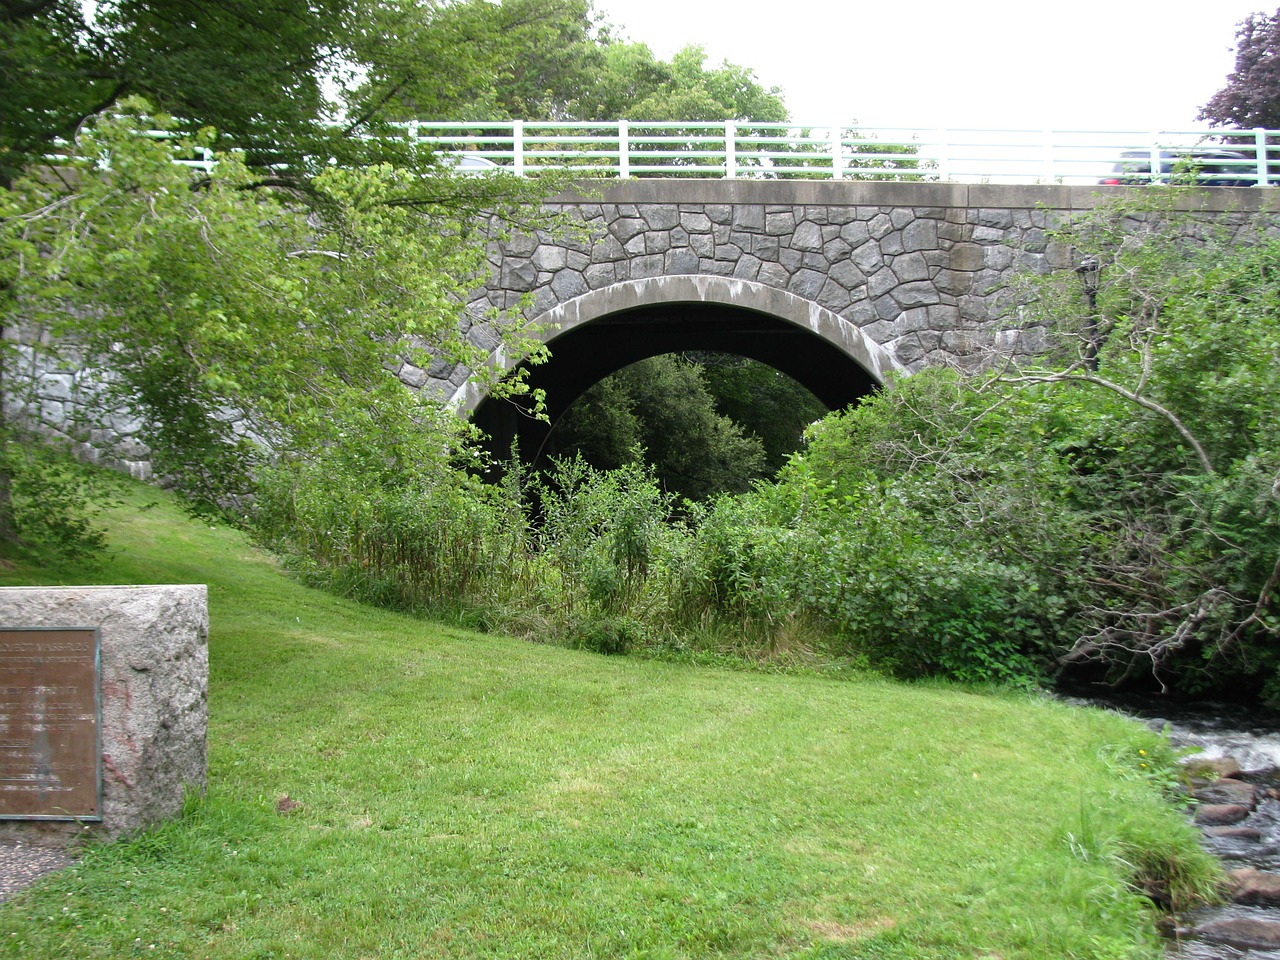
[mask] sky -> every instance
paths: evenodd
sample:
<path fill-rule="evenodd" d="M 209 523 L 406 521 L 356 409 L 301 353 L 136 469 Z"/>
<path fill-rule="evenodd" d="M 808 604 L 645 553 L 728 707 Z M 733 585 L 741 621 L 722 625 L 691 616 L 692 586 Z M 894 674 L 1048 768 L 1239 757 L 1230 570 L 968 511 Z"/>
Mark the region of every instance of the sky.
<path fill-rule="evenodd" d="M 816 125 L 837 123 L 873 127 L 1163 131 L 1195 128 L 1197 111 L 1223 84 L 1233 68 L 1236 25 L 1252 12 L 1274 13 L 1276 7 L 1254 0 L 1075 0 L 1069 4 L 1019 0 L 765 0 L 596 0 L 596 8 L 628 39 L 646 43 L 663 59 L 689 43 L 704 46 L 711 66 L 726 60 L 753 69 L 764 86 L 781 86 L 793 120 Z"/>

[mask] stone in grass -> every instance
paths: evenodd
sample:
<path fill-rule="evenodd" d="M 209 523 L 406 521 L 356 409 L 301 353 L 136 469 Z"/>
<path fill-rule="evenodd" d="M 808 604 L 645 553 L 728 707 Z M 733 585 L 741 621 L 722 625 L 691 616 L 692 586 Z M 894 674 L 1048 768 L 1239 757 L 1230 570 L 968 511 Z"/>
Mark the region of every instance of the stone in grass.
<path fill-rule="evenodd" d="M 1192 933 L 1203 940 L 1223 944 L 1241 949 L 1272 949 L 1280 947 L 1280 921 L 1251 918 L 1231 918 L 1211 922 L 1195 928 Z"/>
<path fill-rule="evenodd" d="M 1218 826 L 1235 824 L 1247 818 L 1250 812 L 1249 808 L 1238 804 L 1206 804 L 1198 808 L 1195 815 L 1195 822 L 1201 826 Z"/>
<path fill-rule="evenodd" d="M 1227 805 L 1233 804 L 1247 807 L 1252 810 L 1257 804 L 1258 789 L 1252 784 L 1229 778 L 1223 778 L 1195 791 L 1194 795 L 1201 803 Z"/>
<path fill-rule="evenodd" d="M 1238 777 L 1242 771 L 1238 762 L 1230 757 L 1223 757 L 1207 759 L 1193 757 L 1184 762 L 1184 766 L 1188 774 L 1192 777 L 1212 780 Z"/>

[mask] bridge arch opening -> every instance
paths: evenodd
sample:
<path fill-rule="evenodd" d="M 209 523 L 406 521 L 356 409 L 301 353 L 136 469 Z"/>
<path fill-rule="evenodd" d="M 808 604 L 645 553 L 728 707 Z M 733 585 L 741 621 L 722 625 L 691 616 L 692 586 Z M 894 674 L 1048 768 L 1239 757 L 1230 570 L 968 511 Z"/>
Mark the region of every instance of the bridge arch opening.
<path fill-rule="evenodd" d="M 639 451 L 664 490 L 692 500 L 705 500 L 722 492 L 745 492 L 755 481 L 773 477 L 799 447 L 805 429 L 828 412 L 827 406 L 793 378 L 764 363 L 732 354 L 699 351 L 690 353 L 661 355 L 629 365 L 597 382 L 578 398 L 551 428 L 544 451 L 546 457 L 578 456 L 598 470 L 618 469 L 634 462 Z"/>
<path fill-rule="evenodd" d="M 523 460 L 536 463 L 544 449 L 550 430 L 579 395 L 606 376 L 641 360 L 668 353 L 711 352 L 734 354 L 762 362 L 799 382 L 831 410 L 857 402 L 900 371 L 889 354 L 848 321 L 810 301 L 758 283 L 719 277 L 675 276 L 617 284 L 561 304 L 539 318 L 552 357 L 547 363 L 526 368 L 529 385 L 544 392 L 549 422 L 533 419 L 514 402 L 490 399 L 469 386 L 464 386 L 455 400 L 489 438 L 493 452 L 504 457 L 514 441 Z M 512 368 L 522 361 L 496 353 L 490 360 Z"/>

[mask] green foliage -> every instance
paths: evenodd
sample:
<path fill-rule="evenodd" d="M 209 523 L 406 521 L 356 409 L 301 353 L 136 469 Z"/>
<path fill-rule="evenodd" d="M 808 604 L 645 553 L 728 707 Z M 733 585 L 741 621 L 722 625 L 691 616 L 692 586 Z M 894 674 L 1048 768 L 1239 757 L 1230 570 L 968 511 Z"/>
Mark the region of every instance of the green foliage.
<path fill-rule="evenodd" d="M 567 645 L 574 649 L 579 649 L 610 656 L 625 655 L 633 650 L 645 632 L 641 625 L 633 619 L 606 615 L 599 618 L 577 624 L 570 632 Z"/>
<path fill-rule="evenodd" d="M 5 199 L 17 213 L 4 222 L 10 296 L 2 306 L 5 324 L 40 324 L 84 351 L 88 365 L 109 372 L 102 382 L 107 399 L 141 417 L 158 468 L 201 510 L 226 511 L 252 490 L 251 476 L 265 464 L 264 440 L 282 463 L 338 460 L 373 484 L 431 469 L 450 447 L 457 428 L 433 403 L 405 390 L 388 365 L 391 358 L 446 358 L 484 371 L 484 355 L 461 335 L 458 322 L 468 292 L 487 268 L 480 231 L 502 229 L 494 214 L 518 205 L 525 187 L 509 184 L 510 194 L 451 195 L 454 178 L 436 175 L 443 202 L 422 202 L 423 175 L 387 165 L 325 169 L 311 181 L 311 210 L 286 192 L 245 189 L 255 181 L 239 154 L 219 155 L 216 170 L 194 182 L 190 170 L 171 162 L 187 145 L 137 136 L 139 127 L 164 124 L 164 117 L 105 119 L 87 130 L 77 148 L 84 157 L 111 156 L 110 171 L 79 170 L 70 189 L 42 178 L 23 181 Z M 515 313 L 486 318 L 516 351 L 539 349 Z"/>
<path fill-rule="evenodd" d="M 721 497 L 699 514 L 695 537 L 678 579 L 676 598 L 687 619 L 700 619 L 707 614 L 740 625 L 741 629 L 770 639 L 781 621 L 794 607 L 793 575 L 800 557 L 793 532 L 780 517 L 767 487 L 751 495 Z"/>
<path fill-rule="evenodd" d="M 91 52 L 80 49 L 78 39 L 85 27 L 82 4 L 69 0 L 54 3 L 33 6 L 29 15 L 11 13 L 8 4 L 0 15 L 0 89 L 5 90 L 6 106 L 0 124 L 0 186 L 7 186 L 33 160 L 51 148 L 54 136 L 66 135 L 83 116 L 95 109 L 96 84 L 86 82 L 83 76 L 94 66 Z"/>
<path fill-rule="evenodd" d="M 668 525 L 673 497 L 661 492 L 650 470 L 635 464 L 604 473 L 575 458 L 555 462 L 548 477 L 529 481 L 516 466 L 495 487 L 447 463 L 409 483 L 403 477 L 379 487 L 369 476 L 335 460 L 286 464 L 264 470 L 255 501 L 253 528 L 262 542 L 291 558 L 290 563 L 307 581 L 363 601 L 488 629 L 502 629 L 606 653 L 625 653 L 647 634 L 642 625 L 660 608 L 667 558 L 682 537 L 681 528 Z"/>
<path fill-rule="evenodd" d="M 1063 614 L 1062 591 L 1071 585 L 1047 564 L 1071 555 L 1072 541 L 1068 522 L 1020 514 L 1013 498 L 1040 482 L 1056 480 L 1044 458 L 1035 454 L 1035 433 L 1022 431 L 1028 415 L 1018 407 L 1006 410 L 1005 433 L 991 425 L 966 437 L 967 421 L 985 406 L 955 375 L 925 372 L 848 412 L 830 415 L 813 432 L 806 450 L 783 470 L 776 485 L 718 501 L 699 528 L 686 601 L 700 603 L 724 617 L 749 621 L 767 634 L 792 621 L 822 622 L 844 655 L 855 655 L 904 676 L 948 675 L 971 681 L 1025 682 L 1043 673 Z M 954 459 L 938 469 L 926 468 L 923 448 L 935 442 L 952 446 Z M 995 433 L 1013 450 L 993 450 Z M 1039 522 L 1044 537 L 1026 536 Z M 973 397 L 969 411 L 956 402 Z"/>
<path fill-rule="evenodd" d="M 778 89 L 763 89 L 750 69 L 727 63 L 708 69 L 703 49 L 690 45 L 677 52 L 669 62 L 657 59 L 647 45 L 621 41 L 600 23 L 587 0 L 468 0 L 438 7 L 404 2 L 385 5 L 363 26 L 361 44 L 372 67 L 365 82 L 350 97 L 356 115 L 375 107 L 401 119 L 648 120 L 787 120 L 787 112 Z"/>
<path fill-rule="evenodd" d="M 605 50 L 605 73 L 597 82 L 597 104 L 590 119 L 627 119 L 641 121 L 690 121 L 751 120 L 763 122 L 783 122 L 789 117 L 778 88 L 765 89 L 760 85 L 751 69 L 725 62 L 717 68 L 707 69 L 705 51 L 700 46 L 689 45 L 676 52 L 669 63 L 656 60 L 645 44 L 613 44 Z"/>
<path fill-rule="evenodd" d="M 264 470 L 254 506 L 253 528 L 260 540 L 293 559 L 293 565 L 308 581 L 345 595 L 385 607 L 422 613 L 461 622 L 481 622 L 487 610 L 477 598 L 498 602 L 526 581 L 522 565 L 528 560 L 521 541 L 524 531 L 518 503 L 509 508 L 495 490 L 444 464 L 432 476 L 420 471 L 415 481 L 377 484 L 347 464 L 324 459 L 318 462 L 285 464 Z"/>
<path fill-rule="evenodd" d="M 364 82 L 348 93 L 349 107 L 357 115 L 380 111 L 401 120 L 424 119 L 493 120 L 513 118 L 533 120 L 564 119 L 580 115 L 579 99 L 591 88 L 603 64 L 607 34 L 596 25 L 591 5 L 585 0 L 472 0 L 440 5 L 403 2 L 377 4 L 359 26 L 357 44 L 370 68 Z"/>
<path fill-rule="evenodd" d="M 665 541 L 676 532 L 666 524 L 672 512 L 672 496 L 661 491 L 651 469 L 634 463 L 611 471 L 596 470 L 579 457 L 554 461 L 549 477 L 537 483 L 538 502 L 542 516 L 538 532 L 538 550 L 559 577 L 557 593 L 567 620 L 602 615 L 609 617 L 628 611 L 638 615 L 646 605 L 646 590 Z"/>
<path fill-rule="evenodd" d="M 1120 206 L 1080 218 L 1055 238 L 1106 263 L 1096 316 L 1085 315 L 1074 277 L 1040 279 L 1023 290 L 1023 318 L 1056 326 L 1059 351 L 1055 366 L 968 378 L 940 370 L 925 370 L 851 411 L 830 416 L 813 430 L 806 451 L 783 470 L 777 486 L 717 504 L 701 528 L 693 555 L 690 598 L 723 616 L 762 623 L 820 619 L 854 652 L 902 675 L 1022 682 L 1049 675 L 1065 663 L 1097 663 L 1112 681 L 1146 677 L 1187 691 L 1260 689 L 1275 676 L 1276 592 L 1280 585 L 1280 510 L 1278 506 L 1280 395 L 1280 251 L 1265 220 L 1234 236 L 1223 236 L 1165 207 Z M 1087 361 L 1092 337 L 1103 344 L 1096 372 Z"/>
<path fill-rule="evenodd" d="M 633 364 L 597 383 L 572 405 L 554 428 L 547 446 L 552 453 L 577 453 L 599 469 L 614 469 L 642 458 L 651 464 L 663 489 L 696 501 L 726 490 L 745 490 L 752 480 L 763 474 L 765 452 L 762 443 L 729 418 L 717 412 L 716 401 L 707 385 L 702 366 L 669 353 Z"/>
<path fill-rule="evenodd" d="M 99 518 L 105 507 L 112 506 L 115 475 L 86 467 L 66 452 L 57 450 L 31 437 L 12 432 L 0 451 L 3 472 L 10 477 L 9 504 L 14 532 L 10 542 L 0 547 L 10 554 L 17 547 L 59 560 L 92 560 L 104 550 L 107 544 L 106 530 Z"/>
<path fill-rule="evenodd" d="M 1154 786 L 1170 802 L 1185 803 L 1192 792 L 1192 784 L 1187 768 L 1181 761 L 1186 757 L 1197 752 L 1197 748 L 1176 748 L 1169 741 L 1167 728 L 1153 739 L 1143 739 L 1117 745 L 1106 754 L 1106 760 L 1117 777 L 1141 780 Z"/>
<path fill-rule="evenodd" d="M 286 162 L 295 174 L 304 156 L 318 154 L 321 142 L 340 147 L 344 139 L 319 126 L 324 107 L 323 78 L 352 56 L 348 25 L 362 5 L 354 0 L 278 0 L 269 7 L 241 0 L 209 4 L 194 0 L 107 0 L 89 5 L 70 0 L 6 5 L 0 16 L 0 74 L 6 102 L 0 133 L 0 187 L 8 185 L 55 146 L 55 139 L 74 140 L 80 123 L 128 96 L 141 96 L 193 124 L 214 126 L 234 144 L 251 152 L 254 163 Z"/>
<path fill-rule="evenodd" d="M 1114 742 L 1100 751 L 1101 758 L 1116 778 L 1153 786 L 1147 802 L 1133 807 L 1103 834 L 1089 811 L 1082 806 L 1078 827 L 1066 835 L 1068 844 L 1079 859 L 1112 861 L 1127 877 L 1133 888 L 1161 908 L 1178 912 L 1221 899 L 1223 877 L 1219 864 L 1196 849 L 1200 841 L 1199 832 L 1187 818 L 1173 822 L 1151 815 L 1157 808 L 1185 805 L 1190 789 L 1186 769 L 1178 761 L 1185 752 L 1174 749 L 1166 735 L 1136 729 L 1132 737 Z"/>
<path fill-rule="evenodd" d="M 1055 402 L 1071 418 L 1059 446 L 1071 466 L 1096 546 L 1084 556 L 1091 589 L 1072 658 L 1110 663 L 1115 677 L 1150 670 L 1163 682 L 1194 691 L 1224 684 L 1256 690 L 1274 673 L 1275 600 L 1280 581 L 1280 427 L 1280 270 L 1280 250 L 1266 216 L 1235 232 L 1213 229 L 1159 205 L 1105 209 L 1069 225 L 1060 238 L 1105 264 L 1098 302 L 1104 344 L 1096 373 L 1075 365 L 1055 375 L 1029 370 L 1012 379 L 1018 384 L 1052 384 Z M 1057 315 L 1065 344 L 1084 327 L 1078 310 Z M 1028 307 L 1031 318 L 1038 312 L 1046 297 Z"/>
<path fill-rule="evenodd" d="M 698 364 L 708 391 L 714 397 L 716 412 L 738 424 L 748 434 L 759 438 L 766 454 L 762 474 L 773 476 L 800 446 L 805 429 L 830 412 L 810 391 L 798 382 L 764 363 L 735 355 L 697 352 L 685 356 Z"/>

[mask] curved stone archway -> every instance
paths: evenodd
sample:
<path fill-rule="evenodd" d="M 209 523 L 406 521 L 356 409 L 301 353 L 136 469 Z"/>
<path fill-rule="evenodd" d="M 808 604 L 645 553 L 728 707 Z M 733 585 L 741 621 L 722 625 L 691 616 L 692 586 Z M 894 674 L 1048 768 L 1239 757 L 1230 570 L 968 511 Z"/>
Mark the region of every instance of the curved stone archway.
<path fill-rule="evenodd" d="M 489 435 L 495 452 L 505 452 L 516 439 L 525 458 L 535 461 L 551 428 L 572 402 L 593 384 L 616 370 L 650 356 L 689 350 L 715 351 L 746 356 L 772 366 L 804 385 L 831 409 L 851 404 L 903 371 L 898 362 L 854 324 L 818 304 L 788 292 L 753 281 L 704 275 L 678 275 L 625 281 L 586 294 L 553 307 L 536 320 L 552 353 L 551 360 L 528 371 L 530 385 L 546 392 L 549 423 L 531 419 L 512 403 L 489 403 L 482 389 L 469 381 L 456 392 L 451 401 Z M 507 356 L 500 346 L 489 358 L 490 363 L 512 370 L 523 358 Z"/>

